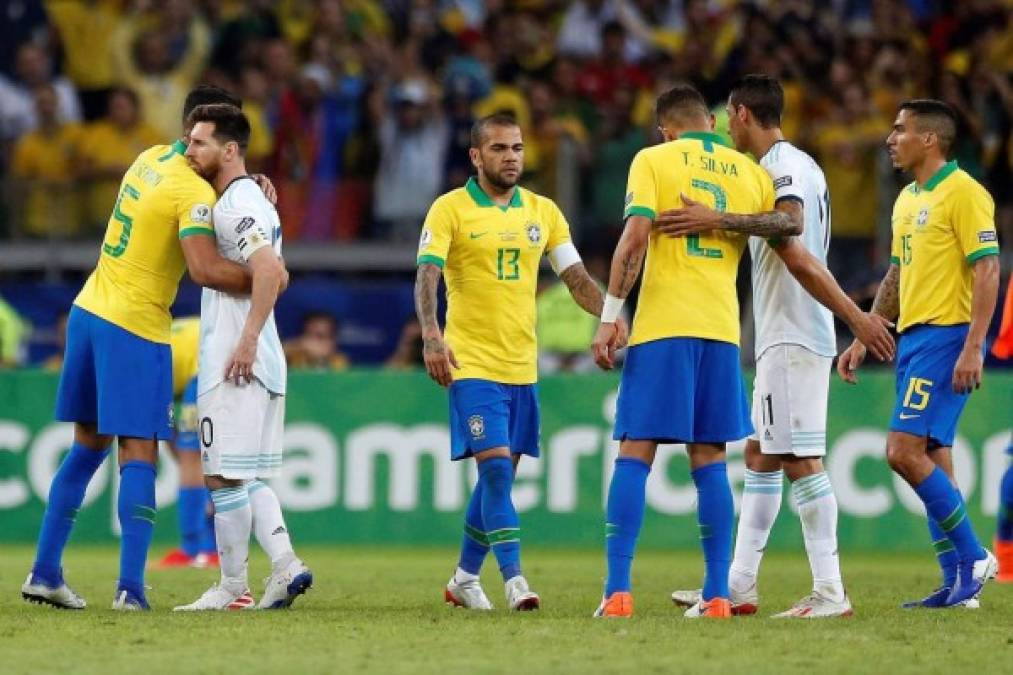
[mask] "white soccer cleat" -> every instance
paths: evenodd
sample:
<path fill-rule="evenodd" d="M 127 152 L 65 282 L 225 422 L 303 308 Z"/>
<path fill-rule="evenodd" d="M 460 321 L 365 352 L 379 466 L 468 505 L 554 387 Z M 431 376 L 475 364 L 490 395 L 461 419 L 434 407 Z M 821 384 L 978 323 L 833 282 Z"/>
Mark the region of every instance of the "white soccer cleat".
<path fill-rule="evenodd" d="M 505 593 L 509 608 L 516 611 L 528 611 L 540 609 L 540 597 L 530 589 L 526 580 L 523 576 L 518 575 L 505 582 Z"/>
<path fill-rule="evenodd" d="M 745 616 L 757 614 L 759 601 L 757 587 L 754 583 L 747 591 L 736 591 L 733 587 L 730 591 L 731 611 L 734 616 Z M 671 595 L 673 603 L 688 610 L 684 615 L 690 618 L 696 618 L 697 615 L 690 616 L 690 611 L 699 611 L 698 606 L 702 599 L 702 589 L 674 591 Z"/>
<path fill-rule="evenodd" d="M 47 586 L 39 580 L 34 580 L 30 572 L 21 588 L 22 598 L 26 601 L 39 604 L 47 604 L 62 609 L 71 609 L 80 610 L 86 607 L 86 601 L 79 596 L 65 583 L 55 588 Z"/>
<path fill-rule="evenodd" d="M 273 573 L 265 581 L 265 587 L 264 594 L 258 606 L 259 609 L 282 609 L 291 606 L 295 599 L 312 587 L 313 575 L 310 569 L 300 560 L 295 558 L 282 571 Z"/>
<path fill-rule="evenodd" d="M 478 576 L 458 582 L 456 572 L 447 583 L 444 594 L 446 603 L 452 606 L 475 610 L 492 610 L 493 606 L 482 589 Z"/>
<path fill-rule="evenodd" d="M 783 612 L 773 615 L 773 618 L 813 619 L 820 618 L 850 617 L 854 614 L 853 609 L 849 599 L 845 593 L 842 601 L 836 601 L 823 595 L 817 591 L 813 591 L 811 594 L 801 599 L 791 608 Z"/>
<path fill-rule="evenodd" d="M 241 592 L 237 593 L 217 584 L 215 584 L 193 603 L 175 607 L 173 612 L 243 610 L 255 608 L 255 601 L 247 588 Z"/>

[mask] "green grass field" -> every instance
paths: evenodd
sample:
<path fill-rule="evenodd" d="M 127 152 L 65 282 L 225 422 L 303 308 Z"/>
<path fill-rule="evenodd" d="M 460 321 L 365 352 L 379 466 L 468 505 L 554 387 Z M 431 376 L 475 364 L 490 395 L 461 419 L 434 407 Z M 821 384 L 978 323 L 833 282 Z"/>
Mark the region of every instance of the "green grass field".
<path fill-rule="evenodd" d="M 84 612 L 61 611 L 22 602 L 19 589 L 31 561 L 32 548 L 4 546 L 0 558 L 0 673 L 145 673 L 493 673 L 632 672 L 831 673 L 1013 673 L 1013 586 L 989 585 L 980 610 L 901 611 L 898 602 L 932 588 L 936 573 L 928 556 L 846 555 L 842 561 L 857 615 L 852 619 L 790 623 L 754 617 L 722 622 L 685 620 L 668 599 L 671 589 L 697 586 L 702 567 L 698 553 L 643 552 L 635 565 L 636 618 L 627 621 L 590 619 L 600 597 L 603 562 L 598 551 L 564 551 L 531 547 L 525 549 L 526 575 L 544 600 L 542 612 L 515 615 L 503 610 L 481 615 L 443 606 L 441 589 L 456 559 L 454 550 L 412 549 L 307 548 L 300 552 L 316 573 L 316 586 L 289 611 L 172 615 L 171 606 L 194 600 L 217 576 L 217 572 L 196 570 L 151 571 L 149 598 L 156 610 L 140 615 L 108 611 L 118 562 L 113 547 L 70 547 L 65 562 L 68 580 L 91 604 Z M 761 615 L 783 610 L 808 590 L 809 570 L 803 554 L 769 554 L 761 578 Z M 487 562 L 484 584 L 493 604 L 504 605 L 495 565 Z M 251 561 L 254 596 L 259 596 L 259 579 L 267 573 L 267 560 L 256 550 Z"/>

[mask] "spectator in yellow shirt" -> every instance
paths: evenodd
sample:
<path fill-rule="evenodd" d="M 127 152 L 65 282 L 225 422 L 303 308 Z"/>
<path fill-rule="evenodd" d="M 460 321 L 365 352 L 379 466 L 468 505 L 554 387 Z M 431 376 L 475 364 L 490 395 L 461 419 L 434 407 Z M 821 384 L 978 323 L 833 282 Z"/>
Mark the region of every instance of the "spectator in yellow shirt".
<path fill-rule="evenodd" d="M 116 88 L 109 94 L 106 117 L 83 128 L 81 134 L 78 153 L 80 175 L 84 179 L 86 220 L 89 224 L 101 226 L 108 220 L 110 211 L 116 200 L 121 177 L 138 155 L 148 148 L 167 140 L 141 119 L 138 96 L 132 89 Z"/>
<path fill-rule="evenodd" d="M 350 365 L 347 357 L 338 350 L 338 324 L 332 315 L 321 312 L 312 312 L 303 318 L 303 330 L 302 335 L 284 342 L 284 349 L 289 367 L 296 368 L 327 370 L 346 370 Z"/>
<path fill-rule="evenodd" d="M 18 140 L 14 148 L 11 166 L 11 174 L 15 181 L 12 197 L 15 204 L 14 213 L 20 213 L 23 218 L 20 229 L 24 234 L 39 237 L 75 234 L 79 225 L 80 201 L 75 182 L 75 152 L 82 128 L 77 124 L 61 122 L 58 117 L 58 97 L 53 85 L 44 84 L 36 87 L 33 92 L 38 123 L 38 127 Z"/>

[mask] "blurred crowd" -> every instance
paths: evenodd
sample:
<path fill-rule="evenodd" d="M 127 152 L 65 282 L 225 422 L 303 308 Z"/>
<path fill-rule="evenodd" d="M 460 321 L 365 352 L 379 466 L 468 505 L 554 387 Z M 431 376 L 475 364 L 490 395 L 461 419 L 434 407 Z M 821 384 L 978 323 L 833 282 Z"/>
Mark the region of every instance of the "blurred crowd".
<path fill-rule="evenodd" d="M 470 126 L 477 116 L 509 110 L 521 123 L 526 143 L 525 185 L 555 199 L 567 215 L 582 250 L 607 256 L 617 237 L 628 165 L 638 149 L 657 140 L 652 109 L 656 94 L 679 80 L 694 82 L 714 107 L 720 128 L 727 88 L 741 73 L 766 72 L 782 78 L 786 92 L 785 134 L 817 157 L 826 172 L 832 200 L 831 266 L 855 298 L 867 297 L 888 257 L 890 207 L 904 179 L 892 171 L 882 147 L 900 100 L 929 95 L 949 101 L 961 118 L 956 159 L 995 196 L 1001 238 L 1009 252 L 1013 225 L 1013 4 L 1007 0 L 759 0 L 157 0 L 5 0 L 0 11 L 0 174 L 3 187 L 0 238 L 96 237 L 105 226 L 120 176 L 141 149 L 179 137 L 181 105 L 190 86 L 211 82 L 241 94 L 253 128 L 248 165 L 275 180 L 287 241 L 414 240 L 433 197 L 463 183 L 471 171 L 467 153 Z"/>

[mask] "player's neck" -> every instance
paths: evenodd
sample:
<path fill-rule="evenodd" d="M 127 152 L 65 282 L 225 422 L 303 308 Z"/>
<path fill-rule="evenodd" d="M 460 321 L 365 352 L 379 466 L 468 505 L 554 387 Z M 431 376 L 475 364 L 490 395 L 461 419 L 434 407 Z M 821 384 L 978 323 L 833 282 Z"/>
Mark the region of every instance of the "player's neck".
<path fill-rule="evenodd" d="M 478 173 L 478 185 L 494 204 L 501 206 L 505 206 L 509 205 L 513 197 L 514 192 L 517 188 L 516 185 L 505 189 L 500 188 L 490 183 L 482 173 Z"/>
<path fill-rule="evenodd" d="M 766 155 L 775 143 L 786 140 L 779 126 L 770 128 L 760 128 L 753 134 L 752 139 L 751 146 L 748 150 L 753 154 L 757 161 Z"/>
<path fill-rule="evenodd" d="M 213 186 L 217 194 L 221 195 L 230 184 L 237 178 L 248 175 L 244 161 L 241 160 L 227 164 L 223 164 L 216 177 Z"/>
<path fill-rule="evenodd" d="M 924 186 L 946 163 L 946 159 L 938 156 L 926 156 L 921 162 L 912 167 L 911 171 L 918 186 Z"/>

